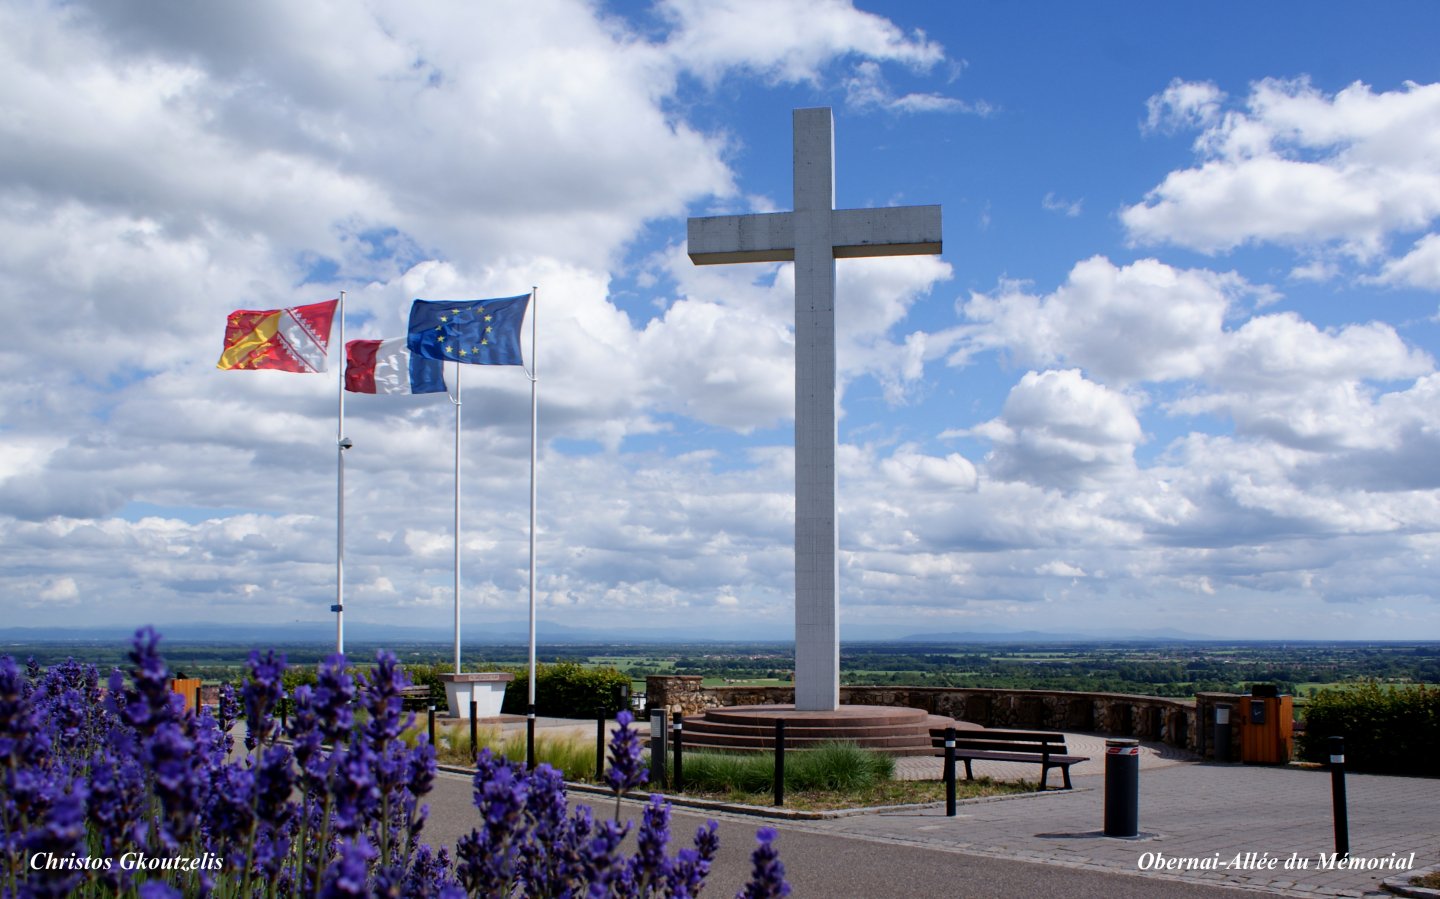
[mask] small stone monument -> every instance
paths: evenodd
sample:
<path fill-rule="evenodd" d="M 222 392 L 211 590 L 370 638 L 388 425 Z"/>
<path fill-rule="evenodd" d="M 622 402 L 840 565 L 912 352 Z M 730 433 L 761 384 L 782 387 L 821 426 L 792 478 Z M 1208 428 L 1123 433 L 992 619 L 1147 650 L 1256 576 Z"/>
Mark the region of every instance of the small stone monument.
<path fill-rule="evenodd" d="M 500 715 L 506 688 L 509 682 L 514 681 L 514 675 L 503 672 L 479 672 L 443 674 L 438 677 L 445 686 L 449 713 L 452 718 L 469 719 L 471 702 L 476 701 L 476 718 L 492 718 Z"/>

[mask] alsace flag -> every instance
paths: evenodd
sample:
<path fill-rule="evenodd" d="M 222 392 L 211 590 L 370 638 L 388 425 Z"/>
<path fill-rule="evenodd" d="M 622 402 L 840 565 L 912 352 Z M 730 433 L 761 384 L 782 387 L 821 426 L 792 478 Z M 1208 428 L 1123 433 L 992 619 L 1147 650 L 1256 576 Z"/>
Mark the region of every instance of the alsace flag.
<path fill-rule="evenodd" d="M 296 372 L 322 372 L 327 370 L 327 357 L 331 328 L 338 300 L 330 300 L 318 303 L 276 310 L 237 310 L 228 316 L 224 342 L 224 349 L 216 367 L 226 370 L 251 370 L 266 369 Z"/>
<path fill-rule="evenodd" d="M 444 363 L 414 355 L 406 348 L 406 337 L 384 340 L 353 340 L 346 343 L 346 360 L 345 389 L 351 392 L 369 394 L 420 394 L 445 392 L 447 388 L 443 378 Z"/>
<path fill-rule="evenodd" d="M 422 358 L 488 365 L 523 365 L 520 343 L 520 333 L 530 295 L 487 300 L 441 301 L 414 300 L 410 314 L 407 344 L 411 353 Z"/>

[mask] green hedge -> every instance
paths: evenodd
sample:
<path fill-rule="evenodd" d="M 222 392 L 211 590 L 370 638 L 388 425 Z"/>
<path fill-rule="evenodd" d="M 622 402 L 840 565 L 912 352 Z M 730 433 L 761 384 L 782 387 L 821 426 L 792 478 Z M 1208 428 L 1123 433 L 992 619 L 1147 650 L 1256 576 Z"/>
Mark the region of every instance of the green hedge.
<path fill-rule="evenodd" d="M 1305 705 L 1305 729 L 1299 740 L 1300 753 L 1305 760 L 1322 762 L 1328 759 L 1328 737 L 1343 736 L 1346 768 L 1351 770 L 1387 774 L 1402 774 L 1440 777 L 1440 687 L 1421 685 L 1383 685 L 1373 682 L 1319 690 Z"/>
<path fill-rule="evenodd" d="M 586 668 L 574 661 L 537 665 L 536 714 L 542 716 L 573 718 L 591 718 L 598 708 L 605 708 L 606 714 L 612 716 L 622 709 L 618 695 L 618 687 L 630 687 L 630 677 L 613 668 Z M 528 698 L 528 671 L 522 670 L 515 673 L 515 679 L 507 688 L 502 711 L 511 714 L 525 714 Z"/>

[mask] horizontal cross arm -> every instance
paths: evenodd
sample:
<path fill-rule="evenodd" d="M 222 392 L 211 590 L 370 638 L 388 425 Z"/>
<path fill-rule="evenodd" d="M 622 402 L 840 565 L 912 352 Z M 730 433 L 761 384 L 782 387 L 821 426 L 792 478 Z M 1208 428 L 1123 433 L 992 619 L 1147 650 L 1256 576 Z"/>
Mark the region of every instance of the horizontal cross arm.
<path fill-rule="evenodd" d="M 835 258 L 939 254 L 942 250 L 941 209 L 939 205 L 836 210 L 831 218 Z"/>
<path fill-rule="evenodd" d="M 690 218 L 687 227 L 688 253 L 693 263 L 698 265 L 746 262 L 794 261 L 794 230 L 792 213 L 776 213 Z"/>

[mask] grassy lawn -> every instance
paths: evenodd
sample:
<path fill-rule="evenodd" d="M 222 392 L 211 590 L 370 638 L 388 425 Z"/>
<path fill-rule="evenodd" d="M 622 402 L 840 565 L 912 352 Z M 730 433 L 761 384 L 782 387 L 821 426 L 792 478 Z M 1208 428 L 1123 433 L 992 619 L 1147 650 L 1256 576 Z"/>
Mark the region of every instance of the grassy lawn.
<path fill-rule="evenodd" d="M 816 811 L 881 806 L 943 802 L 945 798 L 944 784 L 938 781 L 900 781 L 890 780 L 876 783 L 866 787 L 842 791 L 830 790 L 786 790 L 785 808 L 809 811 Z M 1031 792 L 1036 789 L 1036 784 L 996 782 L 983 779 L 957 782 L 957 800 Z M 772 792 L 722 791 L 698 791 L 687 788 L 681 796 L 757 806 L 773 806 Z"/>

